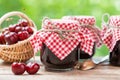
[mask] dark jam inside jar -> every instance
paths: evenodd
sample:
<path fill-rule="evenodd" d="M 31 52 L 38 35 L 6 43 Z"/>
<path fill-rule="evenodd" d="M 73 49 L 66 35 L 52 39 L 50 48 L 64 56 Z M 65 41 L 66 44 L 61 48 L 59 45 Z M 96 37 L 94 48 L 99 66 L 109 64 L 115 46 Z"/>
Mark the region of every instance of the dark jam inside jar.
<path fill-rule="evenodd" d="M 66 59 L 61 60 L 58 58 L 56 58 L 58 57 L 54 55 L 48 47 L 47 47 L 44 43 L 41 51 L 40 58 L 43 64 L 45 65 L 45 69 L 49 71 L 64 71 L 73 69 L 74 66 L 78 60 L 78 48 L 79 44 L 67 57 L 64 58 Z"/>
<path fill-rule="evenodd" d="M 120 66 L 120 40 L 118 41 L 117 42 L 112 52 L 110 52 L 110 58 L 109 56 L 110 60 L 110 63 L 111 65 Z"/>
<path fill-rule="evenodd" d="M 93 51 L 92 55 L 90 55 L 87 53 L 81 50 L 80 51 L 80 56 L 79 54 L 81 60 L 82 59 L 88 59 L 93 57 L 95 53 L 95 43 L 92 50 L 92 53 Z"/>

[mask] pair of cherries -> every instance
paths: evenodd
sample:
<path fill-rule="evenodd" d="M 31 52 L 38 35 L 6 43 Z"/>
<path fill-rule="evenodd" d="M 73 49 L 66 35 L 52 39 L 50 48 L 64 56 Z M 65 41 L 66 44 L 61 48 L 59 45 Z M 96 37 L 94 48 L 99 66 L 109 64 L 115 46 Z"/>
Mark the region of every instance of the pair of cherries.
<path fill-rule="evenodd" d="M 11 69 L 12 67 L 12 72 L 16 75 L 21 75 L 26 71 L 28 74 L 33 75 L 31 74 L 36 74 L 40 68 L 40 65 L 39 64 L 34 62 L 35 63 L 31 63 L 31 62 L 27 64 L 19 62 L 16 62 L 12 63 Z"/>

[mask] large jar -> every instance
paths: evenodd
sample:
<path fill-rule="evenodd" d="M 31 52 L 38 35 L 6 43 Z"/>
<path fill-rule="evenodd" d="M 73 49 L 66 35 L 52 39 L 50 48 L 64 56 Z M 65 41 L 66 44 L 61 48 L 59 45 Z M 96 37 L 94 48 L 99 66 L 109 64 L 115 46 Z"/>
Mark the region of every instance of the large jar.
<path fill-rule="evenodd" d="M 82 42 L 81 40 L 80 49 L 80 56 L 79 54 L 80 58 L 81 59 L 88 59 L 94 56 L 96 47 L 96 45 L 99 46 L 101 45 L 101 40 L 102 42 L 100 35 L 99 36 L 100 31 L 95 25 L 95 20 L 94 16 L 65 16 L 61 19 L 66 19 L 78 21 L 79 22 L 79 26 L 80 32 L 82 32 L 84 36 L 84 38 Z"/>
<path fill-rule="evenodd" d="M 110 53 L 109 60 L 110 58 L 110 63 L 111 65 L 120 66 L 120 16 L 111 16 L 109 17 L 108 13 L 107 15 L 109 19 L 107 23 L 103 20 L 103 25 L 102 23 L 103 29 L 102 34 L 103 32 L 103 40 L 104 44 L 106 44 L 109 49 Z"/>
<path fill-rule="evenodd" d="M 73 49 L 71 53 L 70 51 L 70 54 L 63 60 L 61 60 L 55 55 L 53 53 L 44 43 L 41 50 L 40 58 L 44 65 L 45 65 L 45 69 L 48 71 L 65 71 L 72 70 L 76 63 L 77 63 L 78 59 L 78 47 L 77 45 L 75 49 L 74 47 L 74 51 Z"/>
<path fill-rule="evenodd" d="M 44 19 L 42 25 L 42 29 L 36 33 L 36 34 L 31 41 L 32 46 L 34 47 L 34 51 L 37 52 L 40 48 L 40 59 L 44 65 L 46 70 L 49 71 L 63 71 L 72 70 L 76 63 L 77 63 L 78 59 L 78 52 L 80 51 L 78 51 L 80 44 L 81 38 L 79 38 L 83 35 L 80 33 L 79 34 L 78 28 L 78 24 L 80 24 L 76 21 L 70 20 L 54 19 L 46 19 L 48 18 Z"/>

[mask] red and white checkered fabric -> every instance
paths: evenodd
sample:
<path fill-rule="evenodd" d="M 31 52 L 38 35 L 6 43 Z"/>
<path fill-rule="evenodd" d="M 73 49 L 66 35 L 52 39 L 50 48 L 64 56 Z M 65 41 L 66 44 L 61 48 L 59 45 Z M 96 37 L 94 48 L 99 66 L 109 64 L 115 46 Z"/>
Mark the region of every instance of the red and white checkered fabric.
<path fill-rule="evenodd" d="M 111 52 L 116 44 L 117 41 L 120 40 L 120 16 L 111 16 L 109 20 L 108 24 L 104 24 L 102 25 L 103 27 L 103 32 L 102 30 L 103 36 L 103 42 L 106 44 L 110 51 Z"/>
<path fill-rule="evenodd" d="M 93 36 L 97 36 L 92 32 L 94 31 L 90 31 L 89 28 L 80 28 L 81 26 L 79 24 L 80 22 L 74 20 L 70 20 L 66 19 L 68 20 L 63 19 L 59 20 L 54 19 L 48 20 L 50 19 L 46 19 L 45 21 L 44 19 L 42 26 L 43 24 L 42 30 L 47 29 L 51 29 L 68 30 L 78 30 L 75 32 L 70 32 L 70 33 L 66 32 L 63 33 L 66 33 L 62 35 L 66 35 L 71 33 L 74 37 L 76 39 L 61 39 L 58 33 L 54 32 L 44 32 L 38 31 L 30 41 L 34 49 L 35 54 L 38 50 L 42 49 L 41 48 L 43 43 L 46 44 L 47 47 L 61 60 L 62 60 L 71 53 L 72 50 L 77 47 L 79 43 L 81 43 L 80 48 L 82 50 L 91 55 L 93 54 L 92 50 L 95 42 L 96 41 L 96 37 Z M 86 18 L 81 20 L 81 24 L 84 24 L 91 25 L 95 24 L 95 22 L 94 18 Z M 82 27 L 84 27 L 83 25 Z M 71 37 L 70 35 L 69 37 Z M 78 31 L 80 32 L 77 32 Z"/>
<path fill-rule="evenodd" d="M 44 43 L 60 60 L 62 60 L 72 52 L 70 51 L 72 51 L 76 48 L 83 38 L 83 34 L 78 32 L 71 32 L 73 37 L 74 35 L 76 39 L 61 39 L 58 33 L 54 32 L 44 32 L 38 31 L 33 37 L 33 39 L 32 37 L 30 41 L 32 45 L 32 46 L 34 49 L 34 51 L 35 53 L 42 48 L 42 44 Z M 59 29 L 72 30 L 78 30 L 78 22 L 70 20 L 54 20 L 48 21 L 50 20 L 46 20 L 42 23 L 44 23 L 44 27 L 43 25 L 42 29 L 47 29 L 49 25 L 49 29 L 52 29 L 53 28 L 53 24 L 55 28 L 61 30 Z"/>
<path fill-rule="evenodd" d="M 61 19 L 66 19 L 75 20 L 79 22 L 80 26 L 79 25 L 80 29 L 80 33 L 81 31 L 84 35 L 85 41 L 84 39 L 81 43 L 81 48 L 80 46 L 81 50 L 82 50 L 86 52 L 87 53 L 92 54 L 93 52 L 92 51 L 94 44 L 94 42 L 97 46 L 97 47 L 101 46 L 102 42 L 99 40 L 100 36 L 99 34 L 101 33 L 101 29 L 100 31 L 97 27 L 93 26 L 95 25 L 95 18 L 92 16 L 65 16 Z M 83 25 L 90 25 L 88 27 Z M 92 27 L 93 28 L 90 27 L 91 25 Z"/>

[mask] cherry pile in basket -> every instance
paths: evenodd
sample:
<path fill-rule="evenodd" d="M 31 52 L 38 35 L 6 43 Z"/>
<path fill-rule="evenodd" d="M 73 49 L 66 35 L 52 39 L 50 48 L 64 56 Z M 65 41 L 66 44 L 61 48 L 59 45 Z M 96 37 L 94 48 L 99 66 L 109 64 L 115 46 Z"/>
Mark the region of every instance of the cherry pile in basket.
<path fill-rule="evenodd" d="M 39 64 L 35 62 L 33 63 L 31 62 L 26 65 L 25 63 L 18 62 L 14 62 L 14 64 L 13 62 L 11 66 L 12 72 L 16 75 L 21 75 L 26 71 L 28 74 L 33 75 L 31 74 L 36 74 L 40 68 L 40 65 Z"/>
<path fill-rule="evenodd" d="M 24 40 L 28 38 L 32 35 L 34 31 L 33 32 L 33 28 L 30 27 L 28 22 L 26 21 L 22 21 L 16 24 L 12 25 L 11 25 L 7 28 L 5 28 L 2 32 L 1 34 L 0 32 L 0 44 L 8 44 L 9 45 L 17 43 L 19 41 L 20 41 Z"/>

